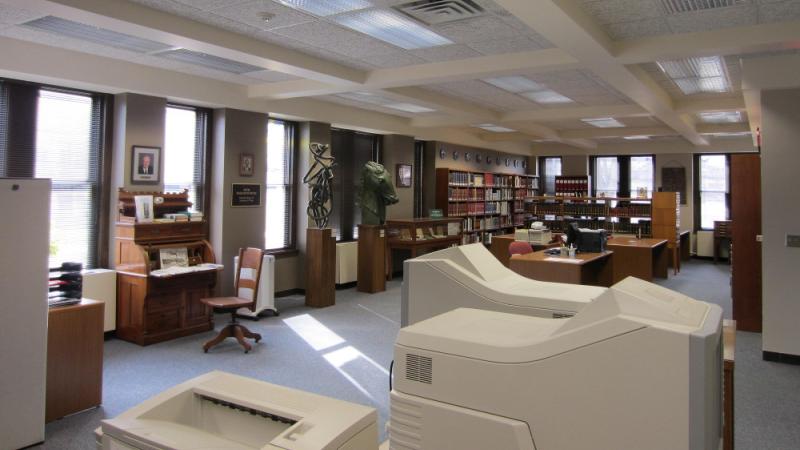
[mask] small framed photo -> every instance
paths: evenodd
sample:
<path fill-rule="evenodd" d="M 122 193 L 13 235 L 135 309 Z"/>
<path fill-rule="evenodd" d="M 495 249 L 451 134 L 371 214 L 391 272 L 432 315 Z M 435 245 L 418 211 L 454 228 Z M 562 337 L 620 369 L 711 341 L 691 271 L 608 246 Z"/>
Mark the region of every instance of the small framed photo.
<path fill-rule="evenodd" d="M 160 181 L 160 159 L 161 147 L 132 146 L 131 184 L 158 184 Z"/>
<path fill-rule="evenodd" d="M 412 165 L 404 164 L 396 164 L 396 187 L 411 187 L 412 183 Z"/>
<path fill-rule="evenodd" d="M 241 153 L 240 156 L 240 167 L 239 172 L 240 176 L 247 177 L 253 176 L 254 170 L 254 155 L 249 153 Z"/>

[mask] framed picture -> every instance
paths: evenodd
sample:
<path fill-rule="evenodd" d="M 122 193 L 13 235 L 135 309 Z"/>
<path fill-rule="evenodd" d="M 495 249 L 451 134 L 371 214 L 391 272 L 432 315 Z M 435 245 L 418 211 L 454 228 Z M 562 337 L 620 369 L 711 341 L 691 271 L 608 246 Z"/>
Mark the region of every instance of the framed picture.
<path fill-rule="evenodd" d="M 396 187 L 411 187 L 412 183 L 412 165 L 404 164 L 396 164 Z"/>
<path fill-rule="evenodd" d="M 158 184 L 160 181 L 160 159 L 161 147 L 132 146 L 131 184 Z"/>
<path fill-rule="evenodd" d="M 240 156 L 240 165 L 239 172 L 240 176 L 247 177 L 253 176 L 254 168 L 254 155 L 247 153 L 241 153 Z"/>

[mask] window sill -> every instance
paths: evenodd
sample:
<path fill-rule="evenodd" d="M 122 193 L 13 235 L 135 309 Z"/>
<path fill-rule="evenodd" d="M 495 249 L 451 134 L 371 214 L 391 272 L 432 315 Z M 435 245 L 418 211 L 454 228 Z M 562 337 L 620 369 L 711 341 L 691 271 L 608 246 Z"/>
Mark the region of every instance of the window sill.
<path fill-rule="evenodd" d="M 299 254 L 299 250 L 292 248 L 284 249 L 265 250 L 265 254 L 273 255 L 277 259 L 295 256 Z"/>

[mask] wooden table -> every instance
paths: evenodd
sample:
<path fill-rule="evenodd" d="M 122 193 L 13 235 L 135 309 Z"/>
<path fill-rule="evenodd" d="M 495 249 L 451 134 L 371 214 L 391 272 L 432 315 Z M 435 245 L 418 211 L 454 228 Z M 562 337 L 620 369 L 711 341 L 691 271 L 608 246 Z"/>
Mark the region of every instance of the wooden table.
<path fill-rule="evenodd" d="M 654 277 L 667 278 L 668 274 L 669 253 L 666 239 L 650 238 L 638 239 L 632 236 L 628 237 L 619 236 L 608 239 L 606 246 L 610 250 L 614 252 L 613 261 L 613 283 L 617 283 L 628 276 L 633 276 L 646 281 L 652 281 Z"/>
<path fill-rule="evenodd" d="M 100 405 L 102 398 L 102 383 L 104 302 L 95 300 L 83 299 L 79 304 L 50 308 L 48 314 L 48 331 L 45 422 L 49 422 L 67 415 Z"/>
<path fill-rule="evenodd" d="M 606 287 L 611 286 L 613 279 L 612 251 L 607 251 L 603 253 L 580 253 L 574 258 L 547 255 L 543 250 L 523 255 L 513 255 L 510 259 L 510 267 L 514 272 L 532 279 L 543 281 L 602 286 Z"/>
<path fill-rule="evenodd" d="M 510 260 L 509 248 L 510 244 L 516 240 L 514 234 L 508 234 L 506 235 L 501 235 L 493 236 L 489 249 L 492 254 L 502 263 L 507 267 L 509 266 L 509 258 Z M 553 242 L 549 244 L 531 244 L 534 251 L 538 251 L 559 246 L 558 242 Z"/>
<path fill-rule="evenodd" d="M 735 344 L 736 320 L 723 320 L 723 450 L 734 450 L 734 378 L 735 356 Z"/>

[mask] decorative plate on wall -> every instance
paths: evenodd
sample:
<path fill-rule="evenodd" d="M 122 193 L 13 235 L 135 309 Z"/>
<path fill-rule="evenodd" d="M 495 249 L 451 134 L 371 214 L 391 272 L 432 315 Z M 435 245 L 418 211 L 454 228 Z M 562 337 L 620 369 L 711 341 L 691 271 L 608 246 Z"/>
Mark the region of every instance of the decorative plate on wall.
<path fill-rule="evenodd" d="M 482 162 L 482 155 L 480 153 L 476 153 L 475 156 L 475 161 L 479 163 Z"/>
<path fill-rule="evenodd" d="M 471 161 L 471 153 L 467 152 L 465 152 L 464 156 L 464 160 L 468 162 Z"/>
<path fill-rule="evenodd" d="M 496 157 L 495 159 L 496 165 L 500 166 L 502 164 L 501 159 L 500 157 Z"/>
<path fill-rule="evenodd" d="M 457 151 L 453 151 L 452 156 L 453 160 L 458 160 L 459 156 L 459 152 Z"/>
<path fill-rule="evenodd" d="M 440 159 L 445 159 L 446 157 L 446 152 L 444 148 L 440 148 L 440 152 L 439 153 Z"/>
<path fill-rule="evenodd" d="M 506 167 L 510 167 L 511 163 L 511 162 L 510 158 L 506 158 L 505 161 L 505 163 Z"/>
<path fill-rule="evenodd" d="M 491 164 L 492 162 L 492 157 L 488 155 L 486 157 L 486 162 L 487 164 Z"/>
<path fill-rule="evenodd" d="M 513 165 L 515 168 L 518 167 L 519 163 L 519 160 L 514 160 L 513 163 Z"/>
<path fill-rule="evenodd" d="M 523 160 L 522 163 L 522 168 L 526 170 L 528 165 L 527 160 Z"/>

